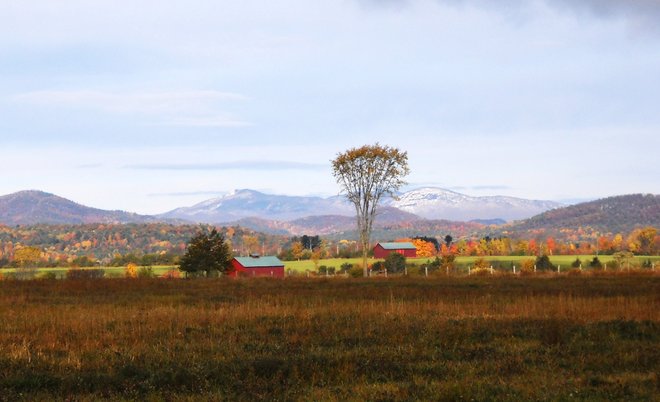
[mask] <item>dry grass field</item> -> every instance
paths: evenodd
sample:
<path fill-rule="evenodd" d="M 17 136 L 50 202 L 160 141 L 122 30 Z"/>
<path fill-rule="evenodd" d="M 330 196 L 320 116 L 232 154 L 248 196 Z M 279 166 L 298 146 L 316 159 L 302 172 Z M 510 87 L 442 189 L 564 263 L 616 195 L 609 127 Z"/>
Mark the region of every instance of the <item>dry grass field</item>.
<path fill-rule="evenodd" d="M 660 394 L 660 275 L 644 274 L 580 276 L 359 279 L 143 280 L 124 279 L 0 281 L 0 400 L 480 400 L 652 400 Z"/>

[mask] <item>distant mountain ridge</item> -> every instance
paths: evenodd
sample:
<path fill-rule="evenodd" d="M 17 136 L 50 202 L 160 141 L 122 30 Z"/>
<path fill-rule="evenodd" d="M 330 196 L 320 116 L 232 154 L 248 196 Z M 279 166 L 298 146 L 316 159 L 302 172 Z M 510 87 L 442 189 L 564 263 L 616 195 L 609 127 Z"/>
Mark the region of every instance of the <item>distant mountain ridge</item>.
<path fill-rule="evenodd" d="M 388 205 L 395 207 L 404 211 L 412 213 L 428 219 L 447 219 L 457 221 L 498 220 L 510 221 L 528 218 L 543 212 L 564 206 L 555 201 L 532 200 L 503 196 L 489 196 L 475 197 L 439 188 L 427 187 L 410 191 L 403 194 L 396 200 L 390 200 Z"/>
<path fill-rule="evenodd" d="M 182 219 L 193 222 L 208 223 L 225 223 L 247 218 L 256 218 L 274 220 L 288 221 L 304 217 L 316 215 L 351 215 L 353 211 L 352 207 L 341 197 L 324 198 L 265 194 L 254 190 L 242 189 L 233 192 L 227 195 L 207 200 L 189 207 L 183 207 L 158 215 L 160 217 Z"/>
<path fill-rule="evenodd" d="M 174 218 L 203 223 L 225 223 L 247 218 L 257 218 L 270 220 L 289 221 L 312 216 L 331 215 L 354 216 L 354 207 L 341 196 L 337 196 L 326 198 L 314 197 L 271 195 L 252 190 L 238 190 L 228 195 L 208 200 L 189 207 L 179 208 L 160 215 L 159 217 Z M 474 197 L 438 188 L 423 188 L 402 193 L 397 199 L 383 199 L 383 206 L 416 216 L 409 219 L 421 218 L 459 221 L 482 220 L 510 220 L 527 218 L 551 209 L 561 207 L 562 204 L 550 201 L 529 200 L 511 197 L 496 196 L 484 197 Z"/>
<path fill-rule="evenodd" d="M 116 223 L 145 223 L 158 221 L 158 219 L 151 216 L 140 215 L 123 211 L 109 211 L 88 207 L 49 193 L 35 190 L 26 190 L 0 197 L 0 223 L 11 225 L 54 224 Z"/>
<path fill-rule="evenodd" d="M 512 223 L 501 228 L 505 233 L 509 231 L 519 233 L 544 231 L 549 232 L 558 231 L 564 228 L 588 228 L 600 232 L 627 233 L 639 227 L 652 226 L 660 229 L 660 195 L 648 194 L 632 194 L 611 197 L 569 206 L 548 211 L 528 219 Z"/>

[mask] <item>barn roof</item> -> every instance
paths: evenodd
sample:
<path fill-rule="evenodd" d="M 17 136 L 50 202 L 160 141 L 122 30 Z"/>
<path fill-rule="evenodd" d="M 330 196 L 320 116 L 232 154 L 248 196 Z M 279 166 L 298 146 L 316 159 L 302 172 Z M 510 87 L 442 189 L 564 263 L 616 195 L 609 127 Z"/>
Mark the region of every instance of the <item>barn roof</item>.
<path fill-rule="evenodd" d="M 412 243 L 408 242 L 386 242 L 382 243 L 378 243 L 383 249 L 388 250 L 392 250 L 411 249 L 416 249 L 416 248 Z"/>
<path fill-rule="evenodd" d="M 275 256 L 262 256 L 260 257 L 235 257 L 234 259 L 244 267 L 247 268 L 274 267 L 283 267 L 284 263 Z"/>

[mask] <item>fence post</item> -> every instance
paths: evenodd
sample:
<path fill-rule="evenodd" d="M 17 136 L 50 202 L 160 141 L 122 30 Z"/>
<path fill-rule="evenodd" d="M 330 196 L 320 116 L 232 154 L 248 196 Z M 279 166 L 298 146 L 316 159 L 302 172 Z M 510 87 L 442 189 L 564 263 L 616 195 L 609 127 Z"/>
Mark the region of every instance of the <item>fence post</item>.
<path fill-rule="evenodd" d="M 468 269 L 468 275 L 471 275 L 471 267 L 469 264 Z"/>
<path fill-rule="evenodd" d="M 407 276 L 408 274 L 407 267 L 408 266 L 404 267 L 404 275 Z"/>
<path fill-rule="evenodd" d="M 428 277 L 428 266 L 426 266 L 424 267 L 425 271 L 425 277 Z"/>
<path fill-rule="evenodd" d="M 513 266 L 513 273 L 515 276 L 516 272 L 516 268 L 514 264 Z"/>
<path fill-rule="evenodd" d="M 561 273 L 561 268 L 559 264 L 558 267 L 558 271 L 556 272 Z"/>
<path fill-rule="evenodd" d="M 493 271 L 493 267 L 491 264 L 490 269 L 490 273 L 492 276 L 494 272 Z"/>
<path fill-rule="evenodd" d="M 534 273 L 538 272 L 537 271 L 537 267 L 535 263 L 534 268 Z"/>
<path fill-rule="evenodd" d="M 387 279 L 388 276 L 388 272 L 386 267 L 384 271 L 385 271 L 385 276 Z"/>
<path fill-rule="evenodd" d="M 449 266 L 447 266 L 446 269 L 446 275 L 449 276 Z"/>
<path fill-rule="evenodd" d="M 581 263 L 579 267 L 580 271 L 582 271 L 582 265 Z"/>
<path fill-rule="evenodd" d="M 607 265 L 605 262 L 604 267 L 604 271 L 607 271 Z"/>

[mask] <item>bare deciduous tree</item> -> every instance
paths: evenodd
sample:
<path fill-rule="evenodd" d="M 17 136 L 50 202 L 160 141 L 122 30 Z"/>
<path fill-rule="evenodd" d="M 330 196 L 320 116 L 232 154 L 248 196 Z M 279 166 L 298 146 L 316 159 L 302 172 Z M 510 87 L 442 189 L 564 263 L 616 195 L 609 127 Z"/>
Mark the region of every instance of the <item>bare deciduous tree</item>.
<path fill-rule="evenodd" d="M 347 198 L 355 207 L 357 218 L 357 224 L 362 252 L 364 277 L 368 275 L 367 254 L 370 247 L 370 237 L 374 220 L 376 216 L 377 206 L 383 195 L 395 196 L 395 192 L 405 183 L 403 179 L 409 172 L 407 153 L 388 146 L 377 145 L 367 145 L 357 148 L 353 148 L 339 154 L 332 162 L 333 174 Z"/>

